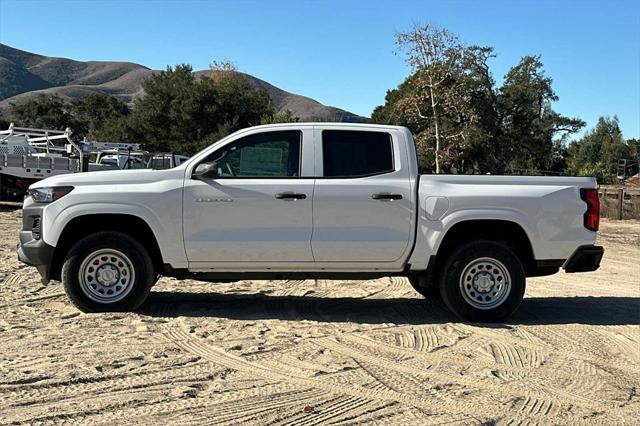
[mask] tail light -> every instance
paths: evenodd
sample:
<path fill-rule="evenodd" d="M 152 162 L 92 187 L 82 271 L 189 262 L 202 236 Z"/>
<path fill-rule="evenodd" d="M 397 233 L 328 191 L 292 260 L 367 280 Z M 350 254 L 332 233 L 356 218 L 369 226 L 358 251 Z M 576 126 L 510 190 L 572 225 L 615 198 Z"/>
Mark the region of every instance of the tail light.
<path fill-rule="evenodd" d="M 581 188 L 580 193 L 581 199 L 586 202 L 587 206 L 587 210 L 584 214 L 584 227 L 592 231 L 598 231 L 599 227 L 600 209 L 600 204 L 597 189 L 589 189 Z"/>

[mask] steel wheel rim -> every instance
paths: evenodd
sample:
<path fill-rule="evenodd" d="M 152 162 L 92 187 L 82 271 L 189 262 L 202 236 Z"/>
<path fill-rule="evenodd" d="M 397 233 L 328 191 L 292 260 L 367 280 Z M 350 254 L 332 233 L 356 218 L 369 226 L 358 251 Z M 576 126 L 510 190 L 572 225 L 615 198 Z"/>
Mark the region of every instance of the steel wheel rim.
<path fill-rule="evenodd" d="M 460 282 L 460 287 L 461 293 L 465 301 L 475 308 L 483 310 L 487 310 L 495 308 L 501 305 L 506 299 L 510 293 L 511 289 L 511 278 L 508 270 L 503 263 L 494 258 L 484 257 L 471 261 L 464 269 L 461 275 Z"/>
<path fill-rule="evenodd" d="M 78 277 L 81 289 L 88 298 L 96 302 L 105 304 L 118 302 L 127 296 L 133 287 L 135 279 L 135 270 L 130 260 L 126 255 L 119 251 L 114 249 L 100 249 L 86 256 L 79 268 Z"/>

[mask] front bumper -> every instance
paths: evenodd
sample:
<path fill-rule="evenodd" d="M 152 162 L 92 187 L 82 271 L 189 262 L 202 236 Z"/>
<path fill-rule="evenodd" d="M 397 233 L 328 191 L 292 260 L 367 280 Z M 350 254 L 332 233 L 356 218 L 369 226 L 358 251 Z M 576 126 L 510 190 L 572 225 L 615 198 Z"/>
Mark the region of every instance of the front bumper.
<path fill-rule="evenodd" d="M 41 236 L 37 239 L 32 226 L 34 218 L 42 218 L 42 213 L 43 207 L 39 205 L 23 206 L 23 225 L 16 248 L 19 261 L 31 266 L 35 266 L 42 277 L 43 282 L 49 282 L 51 267 L 55 249 L 54 247 L 45 243 Z"/>
<path fill-rule="evenodd" d="M 47 244 L 41 240 L 36 240 L 22 237 L 25 232 L 20 232 L 20 240 L 17 244 L 17 249 L 18 259 L 25 264 L 36 267 L 41 276 L 44 283 L 48 282 L 50 279 L 50 270 L 54 252 L 54 247 Z"/>
<path fill-rule="evenodd" d="M 566 262 L 563 267 L 565 271 L 569 273 L 578 272 L 588 272 L 597 270 L 599 266 L 604 253 L 604 248 L 600 246 L 588 245 L 588 246 L 580 246 Z"/>

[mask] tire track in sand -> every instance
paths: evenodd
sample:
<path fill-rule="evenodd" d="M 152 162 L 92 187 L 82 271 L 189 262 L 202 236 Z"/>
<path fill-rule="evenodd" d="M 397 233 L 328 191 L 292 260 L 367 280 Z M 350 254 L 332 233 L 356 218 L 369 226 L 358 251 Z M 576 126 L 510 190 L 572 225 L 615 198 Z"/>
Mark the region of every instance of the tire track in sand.
<path fill-rule="evenodd" d="M 388 281 L 388 285 L 386 285 L 381 289 L 370 294 L 365 297 L 365 299 L 375 299 L 396 298 L 400 296 L 405 293 L 407 289 L 410 285 L 406 277 L 398 276 L 391 276 L 384 279 Z"/>
<path fill-rule="evenodd" d="M 510 384 L 519 394 L 541 399 L 560 398 L 568 404 L 573 404 L 588 409 L 593 409 L 597 407 L 603 409 L 611 409 L 613 404 L 605 404 L 595 395 L 588 395 L 577 394 L 562 387 L 550 387 L 545 375 L 536 379 L 525 382 L 516 376 Z M 345 354 L 361 359 L 367 352 L 371 354 L 366 357 L 371 362 L 379 362 L 384 358 L 377 354 L 387 351 L 406 354 L 412 352 L 429 362 L 430 354 L 413 351 L 379 342 L 367 337 L 354 334 L 346 334 L 341 336 L 343 342 Z M 433 378 L 446 383 L 452 383 L 473 389 L 479 386 L 485 391 L 490 391 L 497 395 L 505 394 L 504 384 L 496 384 L 486 381 L 479 383 L 477 379 L 471 376 L 453 375 L 436 372 L 431 369 L 428 374 Z M 438 359 L 430 359 L 431 365 L 435 365 L 434 361 L 440 362 L 441 354 L 437 351 Z M 526 371 L 516 367 L 515 372 Z M 391 368 L 396 368 L 391 364 L 386 364 Z M 417 369 L 412 367 L 415 375 Z M 509 369 L 509 365 L 504 365 Z"/>
<path fill-rule="evenodd" d="M 187 351 L 219 365 L 252 375 L 256 375 L 270 381 L 278 381 L 288 383 L 293 387 L 316 388 L 324 390 L 332 394 L 343 395 L 385 403 L 390 402 L 400 402 L 410 406 L 418 407 L 430 410 L 434 409 L 434 402 L 421 398 L 387 389 L 372 389 L 357 385 L 335 385 L 326 381 L 298 376 L 289 372 L 275 370 L 255 362 L 249 362 L 241 357 L 228 353 L 221 348 L 204 344 L 199 339 L 180 329 L 166 328 L 162 331 L 170 341 Z M 467 412 L 466 407 L 462 404 L 459 412 Z"/>

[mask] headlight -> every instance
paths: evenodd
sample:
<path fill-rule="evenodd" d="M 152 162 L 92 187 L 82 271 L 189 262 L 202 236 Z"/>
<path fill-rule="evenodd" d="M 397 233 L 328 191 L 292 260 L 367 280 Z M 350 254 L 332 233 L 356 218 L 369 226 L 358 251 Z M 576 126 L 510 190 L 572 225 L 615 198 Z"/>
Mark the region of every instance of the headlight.
<path fill-rule="evenodd" d="M 71 186 L 61 186 L 59 187 L 49 187 L 29 189 L 28 192 L 31 197 L 37 202 L 42 203 L 49 203 L 57 200 L 62 197 L 66 195 L 75 188 Z"/>

